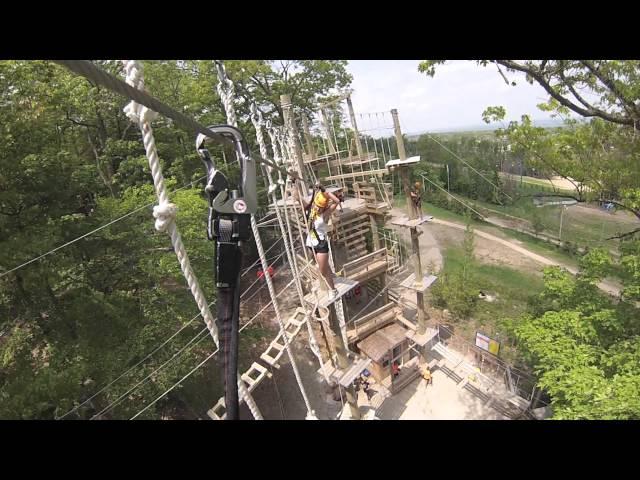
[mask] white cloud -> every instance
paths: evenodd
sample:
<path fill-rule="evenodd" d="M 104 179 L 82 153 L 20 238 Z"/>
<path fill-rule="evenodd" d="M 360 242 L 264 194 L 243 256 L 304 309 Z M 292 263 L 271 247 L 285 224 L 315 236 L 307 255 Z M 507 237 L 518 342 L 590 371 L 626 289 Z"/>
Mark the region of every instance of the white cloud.
<path fill-rule="evenodd" d="M 527 84 L 522 74 L 507 73 L 508 79 L 517 81 L 517 86 L 513 87 L 506 84 L 494 66 L 480 67 L 473 61 L 451 61 L 436 68 L 436 75 L 432 78 L 418 72 L 418 60 L 389 61 L 385 60 L 349 61 L 348 70 L 353 76 L 353 102 L 356 113 L 391 111 L 392 107 L 398 109 L 402 127 L 406 133 L 430 130 L 452 129 L 483 124 L 481 115 L 487 106 L 502 105 L 507 109 L 507 120 L 518 120 L 524 114 L 529 114 L 535 119 L 550 119 L 550 113 L 540 111 L 536 106 L 547 98 L 546 92 L 539 86 Z M 390 115 L 386 115 L 385 124 L 391 124 Z M 368 121 L 365 115 L 363 122 Z"/>

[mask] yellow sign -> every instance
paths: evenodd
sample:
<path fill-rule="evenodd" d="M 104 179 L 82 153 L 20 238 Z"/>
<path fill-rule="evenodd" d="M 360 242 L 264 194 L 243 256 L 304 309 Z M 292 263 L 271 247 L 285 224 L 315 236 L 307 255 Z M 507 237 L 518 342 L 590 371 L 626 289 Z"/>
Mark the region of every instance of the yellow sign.
<path fill-rule="evenodd" d="M 487 336 L 479 332 L 476 332 L 476 338 L 475 345 L 480 348 L 491 353 L 492 354 L 497 356 L 499 351 L 500 345 L 498 341 L 491 339 Z"/>
<path fill-rule="evenodd" d="M 499 351 L 500 344 L 496 341 L 494 340 L 490 340 L 489 345 L 489 352 L 497 356 Z"/>

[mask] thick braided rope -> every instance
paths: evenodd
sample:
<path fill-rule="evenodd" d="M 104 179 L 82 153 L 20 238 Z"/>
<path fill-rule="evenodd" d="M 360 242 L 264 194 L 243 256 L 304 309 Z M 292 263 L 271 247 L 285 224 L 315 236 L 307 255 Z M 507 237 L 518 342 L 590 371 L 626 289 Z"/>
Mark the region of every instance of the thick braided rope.
<path fill-rule="evenodd" d="M 327 383 L 330 383 L 320 351 L 319 345 L 309 318 L 307 318 L 307 326 L 309 337 L 309 342 L 311 350 L 318 359 L 321 366 L 323 375 Z M 286 223 L 286 235 L 289 239 L 285 238 L 285 245 L 290 244 L 291 251 L 294 252 L 294 246 L 293 235 L 286 202 L 286 198 L 284 185 L 281 183 L 280 187 L 284 208 L 284 215 Z M 282 160 L 278 143 L 276 130 L 272 126 L 271 122 L 267 121 L 265 126 L 271 142 L 275 164 L 281 164 Z M 296 282 L 296 286 L 301 304 L 305 305 L 300 272 L 295 254 L 291 253 L 289 262 L 293 267 Z M 278 215 L 279 207 L 275 201 L 276 215 Z M 318 304 L 310 311 L 315 312 Z"/>
<path fill-rule="evenodd" d="M 265 279 L 274 309 L 276 318 L 282 332 L 286 350 L 289 357 L 296 380 L 307 409 L 307 418 L 315 415 L 312 410 L 298 370 L 297 365 L 289 344 L 289 339 L 280 312 L 274 287 L 271 279 L 269 275 L 265 275 Z M 218 66 L 219 80 L 218 87 L 218 91 L 222 99 L 229 124 L 237 128 L 237 119 L 233 102 L 233 93 L 234 89 L 233 84 L 226 76 L 224 68 L 220 62 L 216 62 Z M 251 214 L 251 225 L 263 271 L 267 272 L 268 266 L 255 216 Z M 261 129 L 258 126 L 257 131 L 262 141 L 261 148 L 261 155 L 266 158 L 267 154 Z"/>
<path fill-rule="evenodd" d="M 277 147 L 274 136 L 275 134 L 275 130 L 272 124 L 271 120 L 267 120 L 264 125 L 267 132 L 269 136 L 271 142 L 273 153 L 273 158 L 276 165 L 281 166 L 282 160 L 279 152 L 276 151 Z M 284 185 L 284 181 L 282 177 L 282 173 L 279 169 L 277 170 L 278 176 L 277 184 L 281 186 Z"/>
<path fill-rule="evenodd" d="M 348 346 L 348 340 L 346 332 L 346 323 L 344 313 L 344 307 L 342 299 L 341 297 L 334 302 L 336 314 L 340 328 L 340 332 L 344 343 Z M 291 164 L 293 160 L 292 152 L 294 151 L 294 146 L 291 135 L 287 135 L 287 141 L 281 141 L 281 149 L 285 152 L 289 159 L 289 164 Z M 335 267 L 332 255 L 330 251 L 329 258 L 330 266 L 333 271 L 335 271 Z M 319 276 L 324 282 L 328 289 L 331 289 L 327 281 L 321 273 Z M 309 234 L 309 225 L 306 223 L 307 234 Z M 330 239 L 327 239 L 330 247 L 331 244 Z"/>
<path fill-rule="evenodd" d="M 283 223 L 281 213 L 277 201 L 277 197 L 275 193 L 277 186 L 273 181 L 272 172 L 267 168 L 265 169 L 272 201 L 274 205 L 276 216 L 280 227 L 281 233 L 284 237 L 285 249 L 290 265 L 294 274 L 295 282 L 301 305 L 303 309 L 306 304 L 304 298 L 295 260 L 291 253 L 288 243 L 288 236 Z M 291 362 L 295 377 L 307 408 L 307 419 L 316 418 L 308 400 L 300 374 L 291 349 L 284 325 L 279 317 L 275 301 L 274 302 L 274 308 L 276 311 L 276 317 L 279 323 L 283 336 L 286 350 Z M 268 157 L 268 152 L 263 133 L 263 128 L 264 122 L 261 113 L 257 108 L 255 104 L 251 104 L 251 120 L 254 126 L 261 156 Z M 310 312 L 305 308 L 305 322 L 307 323 L 308 329 L 312 331 L 310 327 Z M 310 343 L 312 343 L 312 338 L 310 335 Z M 314 352 L 314 346 L 310 347 Z"/>
<path fill-rule="evenodd" d="M 270 135 L 273 141 L 275 138 L 274 149 L 278 148 L 281 154 L 281 159 L 282 165 L 286 167 L 287 162 L 290 157 L 287 156 L 284 135 L 282 131 L 274 129 L 273 136 Z M 294 201 L 292 208 L 297 218 L 296 223 L 301 244 L 304 247 L 305 243 L 305 237 L 301 228 L 299 219 L 300 217 L 297 212 L 299 206 L 301 210 L 303 219 L 305 218 L 305 214 L 298 202 Z M 297 187 L 291 185 L 290 177 L 287 176 L 284 187 L 281 187 L 285 210 L 287 214 L 286 218 L 289 222 L 289 217 L 288 213 L 290 208 L 287 202 L 287 198 L 285 193 Z M 306 248 L 303 248 L 303 254 L 307 263 L 311 263 Z M 307 231 L 307 235 L 310 233 L 305 221 L 305 227 Z M 291 242 L 293 245 L 293 240 L 291 237 Z"/>
<path fill-rule="evenodd" d="M 228 123 L 237 128 L 238 124 L 234 106 L 233 107 L 234 89 L 234 85 L 227 76 L 222 62 L 215 61 L 218 72 L 218 80 L 217 91 L 222 101 Z M 239 375 L 238 378 L 238 388 L 241 396 L 251 411 L 255 419 L 262 419 L 262 416 L 256 404 Z M 266 261 L 261 242 L 259 242 L 259 233 L 254 215 L 251 215 L 251 220 L 252 228 L 258 248 L 262 265 L 263 271 L 267 271 Z M 269 275 L 264 275 L 271 294 L 272 288 L 271 279 Z"/>
<path fill-rule="evenodd" d="M 169 233 L 171 240 L 185 278 L 203 317 L 207 327 L 217 347 L 218 345 L 218 332 L 212 315 L 196 276 L 191 267 L 188 256 L 175 221 L 177 210 L 176 205 L 170 203 L 164 180 L 152 129 L 151 122 L 158 114 L 144 106 L 132 101 L 124 109 L 127 116 L 131 121 L 138 124 L 141 130 L 146 153 L 149 163 L 159 204 L 154 207 L 153 214 L 156 219 L 155 226 L 157 230 Z M 143 91 L 144 85 L 142 67 L 136 60 L 123 61 L 126 74 L 126 82 L 133 87 Z"/>

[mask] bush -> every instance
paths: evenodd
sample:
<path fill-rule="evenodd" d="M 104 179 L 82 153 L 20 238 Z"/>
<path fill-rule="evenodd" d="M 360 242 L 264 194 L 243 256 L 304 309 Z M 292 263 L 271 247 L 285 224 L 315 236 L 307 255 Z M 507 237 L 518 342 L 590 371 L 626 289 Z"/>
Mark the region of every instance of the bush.
<path fill-rule="evenodd" d="M 462 275 L 450 275 L 444 274 L 438 280 L 431 290 L 432 296 L 432 301 L 435 306 L 442 308 L 448 308 L 455 317 L 459 319 L 468 317 L 473 313 L 478 297 L 478 290 L 463 284 Z"/>

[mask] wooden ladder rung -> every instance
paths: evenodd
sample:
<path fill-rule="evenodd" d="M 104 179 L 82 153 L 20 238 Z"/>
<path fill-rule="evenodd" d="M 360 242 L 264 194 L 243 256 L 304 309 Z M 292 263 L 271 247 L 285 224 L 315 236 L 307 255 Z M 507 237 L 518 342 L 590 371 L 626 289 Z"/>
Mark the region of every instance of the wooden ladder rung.
<path fill-rule="evenodd" d="M 254 362 L 249 369 L 245 373 L 241 375 L 242 380 L 248 385 L 248 391 L 251 392 L 256 388 L 265 376 L 272 377 L 265 367 L 256 362 Z M 251 375 L 255 375 L 256 371 L 258 375 L 255 378 Z"/>
<path fill-rule="evenodd" d="M 280 335 L 273 341 L 272 341 L 266 351 L 262 354 L 260 358 L 270 365 L 276 368 L 280 368 L 278 362 L 284 352 L 285 346 L 282 344 L 278 343 L 278 339 L 282 336 Z M 274 353 L 270 352 L 275 349 Z"/>
<path fill-rule="evenodd" d="M 208 412 L 207 410 L 207 415 L 214 420 L 223 420 L 226 416 L 226 407 L 224 397 L 221 397 L 218 401 Z"/>

